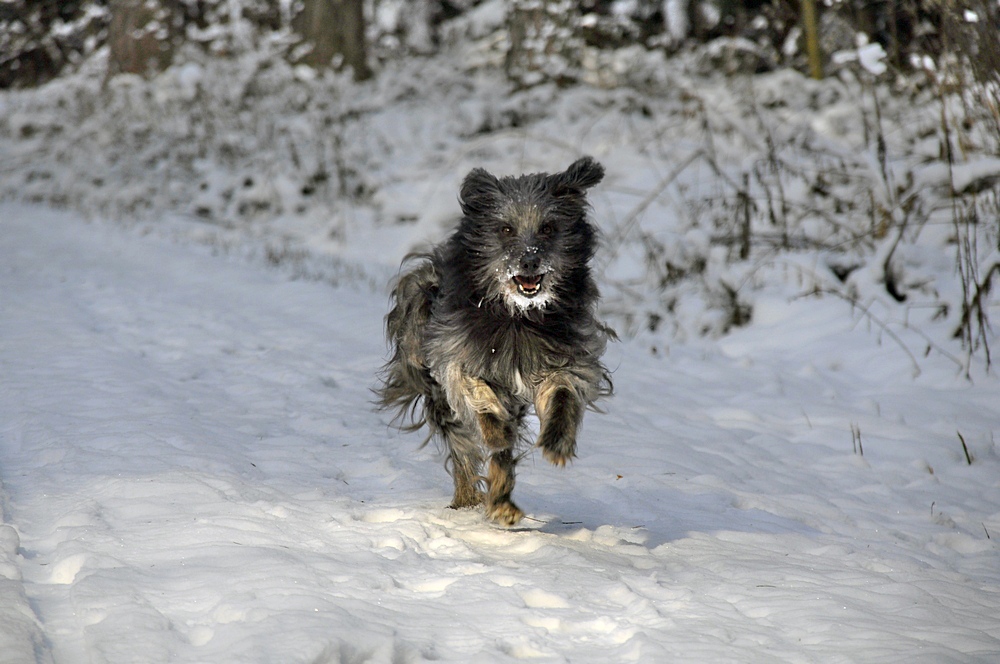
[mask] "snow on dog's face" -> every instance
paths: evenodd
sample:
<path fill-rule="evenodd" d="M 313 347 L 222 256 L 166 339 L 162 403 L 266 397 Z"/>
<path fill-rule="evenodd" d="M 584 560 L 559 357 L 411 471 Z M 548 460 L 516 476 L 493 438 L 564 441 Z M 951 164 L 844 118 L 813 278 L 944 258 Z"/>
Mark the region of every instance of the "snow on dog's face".
<path fill-rule="evenodd" d="M 482 169 L 475 169 L 466 178 L 461 189 L 461 201 L 464 218 L 459 230 L 477 286 L 485 299 L 502 301 L 513 316 L 547 308 L 572 291 L 572 281 L 579 278 L 593 254 L 594 230 L 586 220 L 586 189 L 598 183 L 603 178 L 604 168 L 590 158 L 583 158 L 571 165 L 566 171 L 552 175 L 541 173 L 499 179 Z"/>

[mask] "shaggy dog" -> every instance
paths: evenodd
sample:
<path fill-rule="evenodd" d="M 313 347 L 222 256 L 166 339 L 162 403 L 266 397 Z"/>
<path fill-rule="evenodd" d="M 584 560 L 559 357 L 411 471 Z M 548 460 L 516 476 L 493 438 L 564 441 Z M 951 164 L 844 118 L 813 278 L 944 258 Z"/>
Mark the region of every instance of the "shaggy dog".
<path fill-rule="evenodd" d="M 505 526 L 517 523 L 524 515 L 511 499 L 516 461 L 515 448 L 524 431 L 525 416 L 533 406 L 541 424 L 537 444 L 548 461 L 562 467 L 576 455 L 576 440 L 585 408 L 612 391 L 610 375 L 599 359 L 613 333 L 594 316 L 599 293 L 587 266 L 595 251 L 596 230 L 587 220 L 586 190 L 603 180 L 604 168 L 587 156 L 560 173 L 498 178 L 482 169 L 473 169 L 464 180 L 459 194 L 463 218 L 451 238 L 428 253 L 409 256 L 403 262 L 418 261 L 397 280 L 392 295 L 393 305 L 386 319 L 387 335 L 393 354 L 382 373 L 379 401 L 382 408 L 396 408 L 404 429 L 415 430 L 426 424 L 445 444 L 454 485 L 453 509 L 486 504 L 487 517 Z"/>

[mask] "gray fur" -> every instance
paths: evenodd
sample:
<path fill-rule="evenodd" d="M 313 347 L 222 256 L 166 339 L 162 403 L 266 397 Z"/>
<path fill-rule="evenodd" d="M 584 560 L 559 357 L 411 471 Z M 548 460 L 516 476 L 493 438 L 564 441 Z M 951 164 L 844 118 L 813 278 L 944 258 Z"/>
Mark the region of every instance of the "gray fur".
<path fill-rule="evenodd" d="M 524 434 L 524 417 L 534 407 L 541 425 L 538 444 L 547 460 L 561 467 L 576 456 L 576 439 L 585 408 L 612 391 L 611 379 L 600 359 L 613 332 L 595 317 L 599 294 L 588 267 L 596 246 L 596 231 L 587 219 L 586 189 L 600 182 L 605 172 L 599 163 L 585 156 L 560 173 L 498 178 L 477 168 L 464 179 L 459 196 L 464 217 L 451 238 L 428 253 L 410 256 L 403 263 L 415 263 L 395 284 L 385 330 L 394 355 L 384 367 L 379 395 L 381 408 L 396 409 L 400 428 L 415 430 L 425 425 L 444 442 L 455 487 L 452 508 L 470 507 L 485 502 L 487 517 L 509 526 L 524 516 L 512 500 L 517 444 Z"/>

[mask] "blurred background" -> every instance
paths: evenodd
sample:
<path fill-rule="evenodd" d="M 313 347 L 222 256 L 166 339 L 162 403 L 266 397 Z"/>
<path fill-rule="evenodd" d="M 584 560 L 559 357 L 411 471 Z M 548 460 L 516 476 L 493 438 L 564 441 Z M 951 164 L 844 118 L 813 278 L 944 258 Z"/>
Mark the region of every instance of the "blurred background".
<path fill-rule="evenodd" d="M 363 283 L 380 290 L 407 251 L 443 236 L 458 217 L 457 186 L 468 169 L 480 165 L 499 173 L 560 170 L 582 153 L 605 163 L 609 177 L 594 195 L 594 216 L 606 236 L 598 264 L 607 315 L 623 334 L 650 336 L 650 346 L 719 335 L 752 322 L 759 297 L 828 297 L 843 302 L 844 311 L 907 350 L 918 370 L 923 355 L 941 356 L 966 373 L 990 365 L 1000 259 L 1000 5 L 989 0 L 844 0 L 104 0 L 0 2 L 0 197 L 74 209 L 90 217 L 145 227 L 266 261 L 299 277 Z"/>
<path fill-rule="evenodd" d="M 45 83 L 106 45 L 109 49 L 108 76 L 121 73 L 153 74 L 183 57 L 184 46 L 193 45 L 222 58 L 267 42 L 280 42 L 286 60 L 322 68 L 352 68 L 356 79 L 369 78 L 390 60 L 406 56 L 429 55 L 456 41 L 481 39 L 488 30 L 502 53 L 505 72 L 519 84 L 538 83 L 545 79 L 586 80 L 596 73 L 585 64 L 587 48 L 606 50 L 634 45 L 673 53 L 722 38 L 746 40 L 726 47 L 745 51 L 742 57 L 719 63 L 727 71 L 759 72 L 788 65 L 821 77 L 834 53 L 853 48 L 859 34 L 884 47 L 889 65 L 902 69 L 921 66 L 922 57 L 964 56 L 979 75 L 995 74 L 1000 61 L 994 42 L 999 8 L 986 0 L 955 2 L 947 0 L 771 0 L 507 0 L 179 0 L 4 0 L 0 7 L 3 54 L 0 64 L 0 87 L 24 87 Z"/>

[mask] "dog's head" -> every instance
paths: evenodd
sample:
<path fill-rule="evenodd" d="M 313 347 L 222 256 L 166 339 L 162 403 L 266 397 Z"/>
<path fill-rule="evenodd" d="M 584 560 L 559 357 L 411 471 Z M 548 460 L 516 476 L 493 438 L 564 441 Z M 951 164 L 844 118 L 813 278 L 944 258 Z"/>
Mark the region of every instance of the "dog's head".
<path fill-rule="evenodd" d="M 457 237 L 463 245 L 475 284 L 486 299 L 496 299 L 505 303 L 512 314 L 541 309 L 556 301 L 586 275 L 587 264 L 594 252 L 595 230 L 586 220 L 587 203 L 586 190 L 600 182 L 604 175 L 604 168 L 590 157 L 584 157 L 571 164 L 565 171 L 553 174 L 542 173 L 498 178 L 479 167 L 471 171 L 462 184 L 460 200 L 464 217 Z"/>

